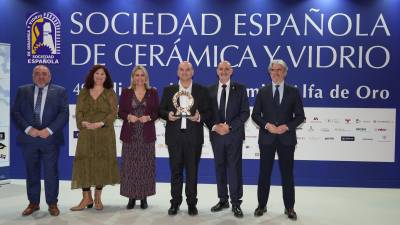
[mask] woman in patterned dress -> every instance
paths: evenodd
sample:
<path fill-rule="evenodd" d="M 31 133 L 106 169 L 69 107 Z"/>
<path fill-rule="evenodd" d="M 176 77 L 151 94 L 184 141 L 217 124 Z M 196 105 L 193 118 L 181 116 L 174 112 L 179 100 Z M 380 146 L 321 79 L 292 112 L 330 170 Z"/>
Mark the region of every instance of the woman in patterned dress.
<path fill-rule="evenodd" d="M 96 209 L 100 210 L 104 208 L 101 200 L 101 192 L 103 187 L 109 184 L 113 185 L 119 183 L 118 167 L 116 153 L 116 141 L 114 128 L 114 124 L 117 114 L 117 100 L 115 92 L 113 90 L 113 83 L 110 75 L 106 67 L 102 65 L 96 65 L 91 68 L 85 81 L 84 88 L 80 91 L 76 107 L 76 122 L 79 133 L 73 167 L 71 189 L 82 188 L 83 192 L 83 197 L 80 203 L 76 206 L 71 208 L 72 211 L 77 211 L 92 207 L 94 203 Z M 95 187 L 94 202 L 90 191 L 91 186 Z"/>
<path fill-rule="evenodd" d="M 123 90 L 120 98 L 118 115 L 123 121 L 120 137 L 122 143 L 122 159 L 121 176 L 120 195 L 130 198 L 126 209 L 134 208 L 136 199 L 141 200 L 140 207 L 145 210 L 148 206 L 147 201 L 147 196 L 155 195 L 155 143 L 156 139 L 155 126 L 154 122 L 158 117 L 159 97 L 156 89 L 150 87 L 148 73 L 145 67 L 141 66 L 136 66 L 131 73 L 131 83 L 130 87 Z"/>

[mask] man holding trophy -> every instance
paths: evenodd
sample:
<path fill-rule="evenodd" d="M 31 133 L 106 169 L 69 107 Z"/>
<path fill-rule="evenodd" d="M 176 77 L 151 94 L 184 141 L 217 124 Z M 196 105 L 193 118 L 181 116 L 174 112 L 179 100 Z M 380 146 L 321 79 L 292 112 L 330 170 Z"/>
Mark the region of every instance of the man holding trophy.
<path fill-rule="evenodd" d="M 192 79 L 194 72 L 191 62 L 183 61 L 178 65 L 178 74 L 179 80 L 178 84 L 165 87 L 163 93 L 160 106 L 160 117 L 166 120 L 165 142 L 168 147 L 171 177 L 171 206 L 168 211 L 168 215 L 176 215 L 182 202 L 183 170 L 185 169 L 186 186 L 185 187 L 186 199 L 188 206 L 188 214 L 192 216 L 197 215 L 198 211 L 196 207 L 197 201 L 197 182 L 198 168 L 202 147 L 204 141 L 203 128 L 203 123 L 208 119 L 210 112 L 208 108 L 208 96 L 206 88 L 198 84 L 194 83 Z"/>

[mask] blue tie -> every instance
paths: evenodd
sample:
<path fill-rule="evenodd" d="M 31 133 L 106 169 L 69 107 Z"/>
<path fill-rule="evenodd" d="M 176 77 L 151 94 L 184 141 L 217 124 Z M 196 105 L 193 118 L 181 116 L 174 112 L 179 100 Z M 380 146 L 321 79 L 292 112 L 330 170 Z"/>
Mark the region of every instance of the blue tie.
<path fill-rule="evenodd" d="M 273 100 L 276 106 L 279 106 L 280 105 L 280 101 L 279 86 L 281 85 L 275 85 L 275 90 L 273 98 Z"/>
<path fill-rule="evenodd" d="M 42 96 L 43 88 L 39 88 L 38 94 L 36 99 L 36 103 L 34 109 L 34 122 L 36 126 L 40 126 L 41 124 L 41 120 L 40 116 L 41 108 Z"/>

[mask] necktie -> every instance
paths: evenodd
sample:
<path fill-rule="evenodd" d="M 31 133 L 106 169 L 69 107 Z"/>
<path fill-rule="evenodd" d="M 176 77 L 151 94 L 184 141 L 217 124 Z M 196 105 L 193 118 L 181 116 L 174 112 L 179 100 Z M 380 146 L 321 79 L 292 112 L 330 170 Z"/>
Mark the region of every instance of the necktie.
<path fill-rule="evenodd" d="M 36 103 L 34 109 L 34 122 L 36 126 L 40 126 L 41 124 L 41 120 L 40 116 L 41 108 L 42 96 L 43 88 L 39 88 L 38 94 L 36 99 Z"/>
<path fill-rule="evenodd" d="M 280 104 L 280 99 L 279 86 L 281 85 L 275 85 L 275 90 L 273 98 L 273 100 L 276 106 L 279 106 Z"/>
<path fill-rule="evenodd" d="M 225 84 L 223 84 L 222 87 L 223 88 L 221 93 L 220 100 L 220 104 L 219 111 L 220 121 L 221 123 L 226 122 L 225 109 L 226 111 L 226 89 L 227 85 Z"/>

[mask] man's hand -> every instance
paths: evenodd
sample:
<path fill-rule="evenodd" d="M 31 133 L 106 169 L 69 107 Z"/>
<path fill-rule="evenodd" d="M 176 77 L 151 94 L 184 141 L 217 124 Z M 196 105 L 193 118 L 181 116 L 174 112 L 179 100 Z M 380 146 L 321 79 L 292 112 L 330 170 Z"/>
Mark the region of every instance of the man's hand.
<path fill-rule="evenodd" d="M 230 132 L 229 127 L 226 123 L 218 123 L 220 124 L 216 124 L 214 130 L 216 132 L 220 135 L 225 135 L 229 133 Z"/>
<path fill-rule="evenodd" d="M 196 112 L 194 116 L 189 117 L 190 120 L 194 122 L 200 122 L 200 115 L 197 109 Z"/>
<path fill-rule="evenodd" d="M 48 138 L 50 135 L 49 131 L 48 131 L 46 127 L 45 129 L 43 129 L 39 131 L 38 132 L 39 137 L 43 138 L 44 139 Z"/>
<path fill-rule="evenodd" d="M 278 134 L 278 128 L 274 125 L 270 123 L 267 123 L 265 127 L 266 130 L 273 134 Z"/>
<path fill-rule="evenodd" d="M 272 124 L 268 123 L 267 123 L 265 127 L 265 129 L 269 131 L 270 133 L 275 134 L 282 134 L 288 131 L 289 129 L 287 125 L 285 124 L 278 126 L 278 127 Z"/>
<path fill-rule="evenodd" d="M 285 124 L 278 126 L 277 129 L 278 134 L 282 134 L 288 131 L 289 129 L 287 125 Z"/>
<path fill-rule="evenodd" d="M 170 113 L 169 111 L 168 117 L 169 121 L 173 121 L 172 122 L 177 120 L 178 119 L 180 118 L 173 115 L 175 114 L 171 111 Z"/>
<path fill-rule="evenodd" d="M 39 135 L 39 130 L 36 129 L 32 127 L 32 128 L 29 129 L 28 134 L 29 135 L 32 137 L 38 137 Z"/>
<path fill-rule="evenodd" d="M 220 125 L 222 129 L 222 134 L 220 135 L 225 135 L 229 133 L 230 132 L 229 125 L 225 123 L 221 123 Z"/>

